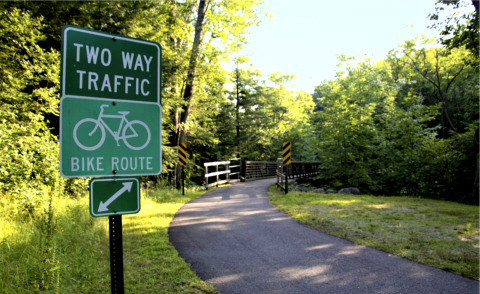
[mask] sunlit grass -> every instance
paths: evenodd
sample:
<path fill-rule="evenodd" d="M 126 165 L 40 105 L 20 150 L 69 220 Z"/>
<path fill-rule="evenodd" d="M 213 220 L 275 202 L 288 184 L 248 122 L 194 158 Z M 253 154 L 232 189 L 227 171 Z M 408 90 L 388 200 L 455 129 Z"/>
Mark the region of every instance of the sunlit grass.
<path fill-rule="evenodd" d="M 88 202 L 87 198 L 75 199 L 55 196 L 53 202 L 57 227 L 53 240 L 55 247 L 55 259 L 59 261 L 60 271 L 60 293 L 99 293 L 105 289 L 106 277 L 109 271 L 108 264 L 108 232 L 107 223 L 99 219 L 93 219 L 88 212 Z M 47 202 L 38 203 L 33 213 L 29 214 L 18 208 L 22 203 L 16 199 L 3 196 L 0 201 L 0 293 L 32 293 L 41 268 L 40 221 Z M 49 248 L 49 252 L 53 252 L 53 248 Z"/>
<path fill-rule="evenodd" d="M 326 194 L 293 192 L 286 195 L 278 190 L 275 186 L 271 186 L 269 195 L 271 203 L 283 212 L 289 215 L 300 223 L 326 233 L 346 239 L 425 264 L 475 279 L 479 279 L 479 207 L 444 201 L 404 197 L 380 197 L 363 195 Z"/>
<path fill-rule="evenodd" d="M 188 191 L 184 197 L 178 190 L 142 190 L 142 208 L 139 214 L 123 216 L 123 238 L 125 283 L 126 293 L 215 293 L 215 289 L 199 279 L 179 255 L 169 240 L 167 232 L 168 226 L 177 210 L 185 203 L 205 193 L 205 191 Z M 76 199 L 55 196 L 53 203 L 57 228 L 54 236 L 55 258 L 59 263 L 59 293 L 110 293 L 110 274 L 108 228 L 108 217 L 94 218 L 89 215 L 87 196 Z M 46 202 L 38 205 L 31 216 L 20 208 L 22 203 L 17 199 L 0 194 L 0 293 L 32 293 L 36 274 L 41 266 L 39 258 L 39 220 Z M 46 292 L 54 293 L 52 287 Z"/>
<path fill-rule="evenodd" d="M 142 210 L 137 215 L 123 216 L 125 289 L 127 293 L 215 293 L 214 288 L 201 280 L 190 270 L 190 266 L 179 256 L 173 245 L 169 242 L 168 227 L 176 212 L 184 203 L 205 193 L 205 191 L 190 192 L 183 196 L 180 191 L 172 190 L 145 191 L 146 195 L 142 199 Z"/>

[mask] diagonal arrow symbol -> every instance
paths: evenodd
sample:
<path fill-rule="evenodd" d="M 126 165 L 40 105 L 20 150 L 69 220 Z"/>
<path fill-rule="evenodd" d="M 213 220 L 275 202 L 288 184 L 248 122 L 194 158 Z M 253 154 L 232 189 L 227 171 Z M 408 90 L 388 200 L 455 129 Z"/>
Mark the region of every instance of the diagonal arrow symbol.
<path fill-rule="evenodd" d="M 108 211 L 108 209 L 107 207 L 122 194 L 126 191 L 130 192 L 133 182 L 126 182 L 124 183 L 123 184 L 124 187 L 123 187 L 112 196 L 105 202 L 100 201 L 98 212 Z"/>

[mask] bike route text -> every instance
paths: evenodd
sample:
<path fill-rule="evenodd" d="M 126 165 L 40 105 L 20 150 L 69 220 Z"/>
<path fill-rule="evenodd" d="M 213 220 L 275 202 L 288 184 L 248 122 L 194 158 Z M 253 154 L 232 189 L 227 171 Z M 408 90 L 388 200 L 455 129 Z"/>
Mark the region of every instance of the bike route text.
<path fill-rule="evenodd" d="M 119 171 L 135 171 L 138 169 L 141 171 L 153 170 L 152 163 L 152 157 L 111 157 L 110 160 L 104 160 L 104 157 L 71 157 L 71 165 L 70 167 L 72 172 L 81 171 L 102 171 L 106 170 Z"/>

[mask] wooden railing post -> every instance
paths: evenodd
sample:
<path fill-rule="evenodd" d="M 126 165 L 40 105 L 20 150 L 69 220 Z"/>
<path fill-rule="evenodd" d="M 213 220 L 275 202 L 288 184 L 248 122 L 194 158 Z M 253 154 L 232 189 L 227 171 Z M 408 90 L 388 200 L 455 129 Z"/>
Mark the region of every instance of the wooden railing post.
<path fill-rule="evenodd" d="M 205 185 L 207 191 L 208 189 L 208 177 L 206 176 L 208 173 L 208 166 L 205 166 L 205 179 L 206 181 Z"/>
<path fill-rule="evenodd" d="M 226 175 L 228 183 L 230 183 L 230 173 L 227 173 Z M 226 166 L 226 170 L 230 170 L 229 165 L 228 163 Z"/>

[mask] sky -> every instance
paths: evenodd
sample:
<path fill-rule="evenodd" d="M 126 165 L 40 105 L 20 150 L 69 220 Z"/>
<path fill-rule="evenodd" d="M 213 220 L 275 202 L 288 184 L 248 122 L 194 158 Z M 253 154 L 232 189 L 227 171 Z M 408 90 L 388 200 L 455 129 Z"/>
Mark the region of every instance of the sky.
<path fill-rule="evenodd" d="M 288 85 L 291 90 L 313 93 L 315 87 L 324 80 L 334 79 L 337 62 L 336 55 L 343 53 L 348 56 L 366 55 L 375 61 L 385 58 L 389 50 L 393 49 L 406 41 L 414 38 L 423 34 L 427 37 L 438 37 L 438 30 L 426 28 L 433 23 L 428 18 L 429 13 L 435 11 L 435 0 L 280 0 L 264 0 L 268 12 L 274 16 L 271 20 L 264 18 L 258 27 L 252 28 L 247 36 L 248 43 L 238 55 L 248 57 L 253 66 L 261 71 L 265 80 L 269 73 L 280 72 L 284 74 L 294 74 L 298 77 Z M 226 69 L 232 72 L 235 68 L 235 64 L 227 64 Z"/>

